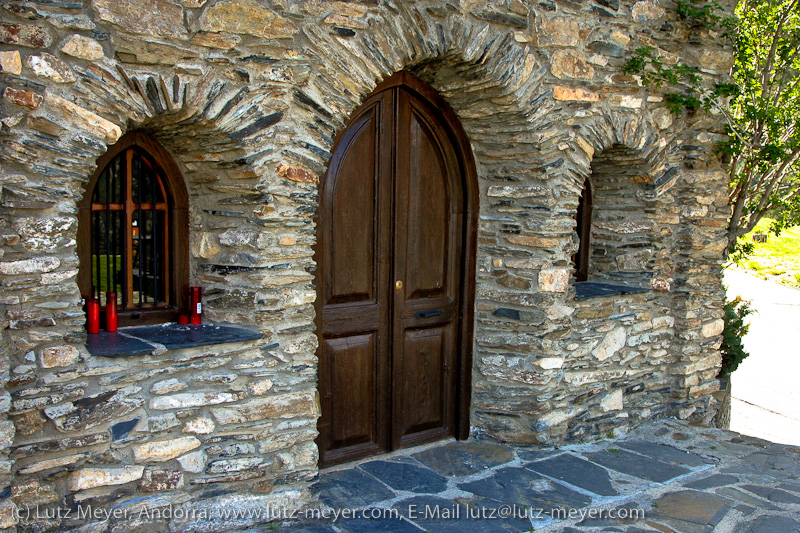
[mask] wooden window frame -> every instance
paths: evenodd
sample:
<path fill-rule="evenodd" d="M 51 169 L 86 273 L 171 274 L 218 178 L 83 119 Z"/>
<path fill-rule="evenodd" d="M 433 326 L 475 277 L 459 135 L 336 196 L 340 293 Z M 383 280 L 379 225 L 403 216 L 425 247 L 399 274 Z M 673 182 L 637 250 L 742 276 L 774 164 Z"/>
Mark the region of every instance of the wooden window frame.
<path fill-rule="evenodd" d="M 589 264 L 591 253 L 592 200 L 592 187 L 590 179 L 586 178 L 581 194 L 575 216 L 577 225 L 576 229 L 579 239 L 579 249 L 573 257 L 576 270 L 575 274 L 577 282 L 587 281 L 588 277 Z"/>
<path fill-rule="evenodd" d="M 166 279 L 166 305 L 152 308 L 132 308 L 119 310 L 119 326 L 152 324 L 175 321 L 180 313 L 188 308 L 189 291 L 188 194 L 180 169 L 166 150 L 152 138 L 142 132 L 132 132 L 125 135 L 97 160 L 97 169 L 90 178 L 81 201 L 78 205 L 78 225 L 77 248 L 80 264 L 78 276 L 79 289 L 84 299 L 92 296 L 91 218 L 93 193 L 103 172 L 118 155 L 132 148 L 145 153 L 159 167 L 166 200 L 166 242 L 164 249 L 169 261 L 164 275 Z M 124 236 L 129 259 L 132 248 L 132 233 L 131 224 L 127 224 L 128 230 Z M 131 191 L 127 190 L 126 202 L 130 211 L 132 204 Z M 131 269 L 131 265 L 124 265 L 126 272 Z"/>

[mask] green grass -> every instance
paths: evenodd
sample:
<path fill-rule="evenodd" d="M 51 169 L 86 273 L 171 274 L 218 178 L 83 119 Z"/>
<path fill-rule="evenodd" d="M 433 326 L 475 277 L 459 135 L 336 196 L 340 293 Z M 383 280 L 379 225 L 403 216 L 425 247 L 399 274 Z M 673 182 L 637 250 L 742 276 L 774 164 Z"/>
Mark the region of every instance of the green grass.
<path fill-rule="evenodd" d="M 117 266 L 117 274 L 112 276 L 112 283 L 116 282 L 112 288 L 109 287 L 107 282 L 108 278 L 108 270 L 109 266 L 112 266 L 113 256 L 100 255 L 93 258 L 94 263 L 94 267 L 91 279 L 96 280 L 96 269 L 99 268 L 100 272 L 100 286 L 99 288 L 100 294 L 105 294 L 108 290 L 113 290 L 119 293 L 121 292 L 122 288 L 121 284 L 117 282 L 119 278 L 119 272 L 123 269 L 122 256 L 116 256 Z"/>
<path fill-rule="evenodd" d="M 800 287 L 800 226 L 784 229 L 778 237 L 769 233 L 768 229 L 773 220 L 768 218 L 763 218 L 751 233 L 740 238 L 755 245 L 755 251 L 751 254 L 738 262 L 739 266 L 749 272 L 761 278 L 790 286 Z M 762 233 L 768 235 L 768 241 L 764 243 L 752 242 L 753 233 Z"/>

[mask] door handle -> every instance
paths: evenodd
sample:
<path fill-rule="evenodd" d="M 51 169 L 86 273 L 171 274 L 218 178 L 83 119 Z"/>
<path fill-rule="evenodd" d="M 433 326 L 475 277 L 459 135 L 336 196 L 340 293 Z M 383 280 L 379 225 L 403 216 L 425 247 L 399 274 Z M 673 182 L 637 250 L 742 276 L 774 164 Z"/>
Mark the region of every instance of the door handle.
<path fill-rule="evenodd" d="M 402 280 L 397 280 L 395 284 L 395 287 L 397 291 L 402 290 L 403 286 L 403 284 Z"/>
<path fill-rule="evenodd" d="M 421 311 L 414 314 L 415 319 L 416 318 L 429 318 L 443 315 L 443 311 L 441 310 L 432 310 L 428 311 Z"/>

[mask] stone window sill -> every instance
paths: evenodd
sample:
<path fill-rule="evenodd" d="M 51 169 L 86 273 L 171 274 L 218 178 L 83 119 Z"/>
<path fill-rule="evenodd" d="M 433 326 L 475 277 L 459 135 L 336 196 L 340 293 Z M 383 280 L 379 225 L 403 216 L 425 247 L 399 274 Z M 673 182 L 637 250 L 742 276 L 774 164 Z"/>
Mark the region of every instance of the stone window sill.
<path fill-rule="evenodd" d="M 575 284 L 576 295 L 575 299 L 580 301 L 595 298 L 602 297 L 623 295 L 650 292 L 651 289 L 637 287 L 633 287 L 617 284 L 594 282 L 579 282 Z"/>
<path fill-rule="evenodd" d="M 161 324 L 163 325 L 141 326 L 121 328 L 116 332 L 102 332 L 87 336 L 86 347 L 93 356 L 114 357 L 123 357 L 141 355 L 153 355 L 168 350 L 256 340 L 263 338 L 262 334 L 256 331 L 236 326 L 208 324 L 190 325 L 180 325 L 173 323 Z"/>

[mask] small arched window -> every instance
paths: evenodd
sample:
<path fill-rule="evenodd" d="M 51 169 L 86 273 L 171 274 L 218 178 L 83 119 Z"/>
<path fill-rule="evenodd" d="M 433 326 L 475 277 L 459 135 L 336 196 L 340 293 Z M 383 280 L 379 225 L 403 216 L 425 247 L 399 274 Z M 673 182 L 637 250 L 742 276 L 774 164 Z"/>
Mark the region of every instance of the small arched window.
<path fill-rule="evenodd" d="M 182 176 L 173 159 L 157 142 L 140 132 L 134 132 L 123 137 L 98 160 L 98 167 L 91 179 L 79 208 L 78 251 L 80 260 L 79 285 L 83 297 L 96 299 L 105 307 L 108 292 L 116 292 L 120 325 L 156 323 L 174 320 L 186 306 L 188 278 L 188 198 Z"/>
<path fill-rule="evenodd" d="M 579 249 L 573 257 L 576 269 L 576 282 L 586 281 L 588 277 L 588 272 L 591 246 L 590 242 L 591 238 L 592 214 L 592 192 L 590 179 L 588 177 L 584 183 L 583 190 L 579 199 L 576 215 L 576 229 L 578 233 L 579 241 Z"/>

